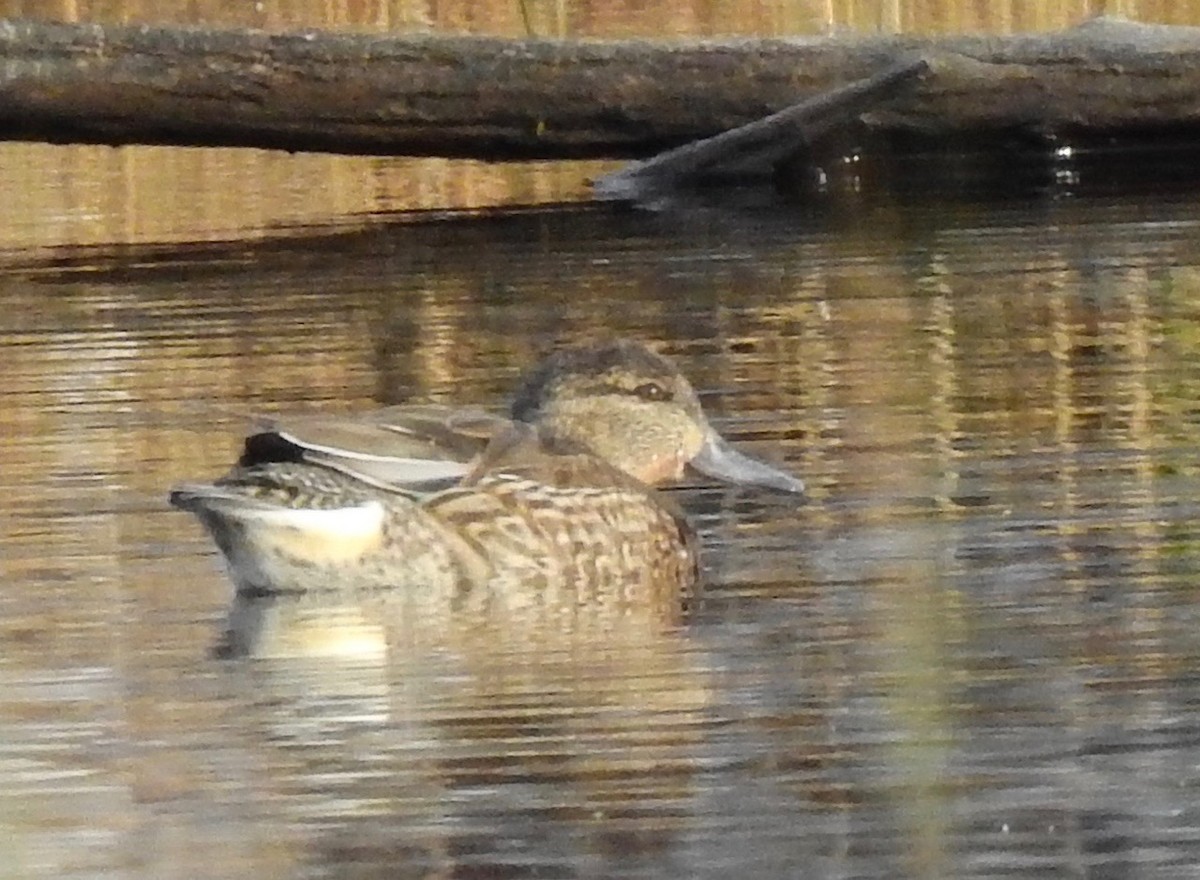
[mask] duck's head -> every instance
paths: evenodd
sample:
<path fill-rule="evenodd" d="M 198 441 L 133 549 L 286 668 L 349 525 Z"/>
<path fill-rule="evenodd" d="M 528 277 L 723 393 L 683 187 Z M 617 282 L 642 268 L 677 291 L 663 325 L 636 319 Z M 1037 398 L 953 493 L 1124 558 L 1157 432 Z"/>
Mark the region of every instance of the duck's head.
<path fill-rule="evenodd" d="M 669 361 L 639 343 L 620 340 L 559 350 L 542 361 L 525 377 L 513 401 L 511 416 L 516 420 L 537 425 L 541 433 L 552 440 L 583 447 L 610 464 L 652 486 L 680 478 L 688 464 L 706 475 L 733 483 L 762 486 L 786 492 L 803 493 L 804 483 L 788 474 L 737 452 L 708 424 L 693 386 Z"/>

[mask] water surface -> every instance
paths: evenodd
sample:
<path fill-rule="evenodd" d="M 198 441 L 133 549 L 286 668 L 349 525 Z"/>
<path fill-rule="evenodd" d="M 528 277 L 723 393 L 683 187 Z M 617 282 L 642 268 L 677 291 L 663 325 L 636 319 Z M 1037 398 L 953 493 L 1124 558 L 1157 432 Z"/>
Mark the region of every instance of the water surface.
<path fill-rule="evenodd" d="M 576 208 L 374 223 L 363 229 L 225 243 L 9 250 L 0 282 L 3 579 L 0 583 L 0 811 L 12 877 L 235 877 L 1191 877 L 1200 851 L 1196 477 L 1200 239 L 1196 193 L 1074 194 L 1063 192 L 961 203 L 908 196 L 828 210 L 779 204 L 653 213 Z M 367 607 L 300 615 L 285 657 L 235 664 L 209 658 L 228 592 L 199 526 L 164 503 L 172 482 L 220 473 L 234 455 L 247 413 L 306 407 L 345 410 L 408 400 L 500 403 L 521 369 L 549 345 L 604 333 L 637 336 L 679 360 L 726 434 L 808 480 L 807 503 L 696 482 L 676 492 L 705 539 L 705 592 L 686 618 L 631 602 L 532 611 L 502 624 L 483 615 L 414 620 Z"/>

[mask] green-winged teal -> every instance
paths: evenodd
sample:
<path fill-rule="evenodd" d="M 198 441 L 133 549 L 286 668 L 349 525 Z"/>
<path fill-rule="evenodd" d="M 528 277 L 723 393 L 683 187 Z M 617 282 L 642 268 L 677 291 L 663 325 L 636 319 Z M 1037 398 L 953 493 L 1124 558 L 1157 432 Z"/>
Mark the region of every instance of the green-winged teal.
<path fill-rule="evenodd" d="M 800 480 L 736 452 L 708 424 L 694 389 L 671 363 L 638 343 L 617 341 L 561 350 L 541 362 L 522 381 L 507 419 L 479 411 L 430 406 L 395 406 L 361 418 L 315 417 L 271 425 L 247 438 L 238 466 L 213 484 L 185 484 L 170 492 L 170 503 L 199 517 L 223 554 L 240 597 L 322 591 L 437 590 L 454 595 L 493 583 L 538 586 L 553 582 L 586 592 L 601 590 L 610 579 L 628 589 L 630 579 L 690 586 L 696 563 L 689 530 L 678 511 L 650 487 L 680 478 L 686 466 L 725 480 L 802 493 Z"/>

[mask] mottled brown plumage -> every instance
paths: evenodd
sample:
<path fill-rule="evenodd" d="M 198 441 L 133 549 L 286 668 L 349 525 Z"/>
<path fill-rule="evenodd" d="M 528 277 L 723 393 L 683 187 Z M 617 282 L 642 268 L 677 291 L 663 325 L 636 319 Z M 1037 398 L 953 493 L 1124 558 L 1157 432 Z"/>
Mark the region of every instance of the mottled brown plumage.
<path fill-rule="evenodd" d="M 393 407 L 356 420 L 322 417 L 274 425 L 249 437 L 238 466 L 215 483 L 178 486 L 170 495 L 171 504 L 194 513 L 209 531 L 226 560 L 239 596 L 329 592 L 349 594 L 402 590 L 454 599 L 483 590 L 499 590 L 510 600 L 548 590 L 574 590 L 582 596 L 608 590 L 687 589 L 695 578 L 695 554 L 690 530 L 679 511 L 651 487 L 679 477 L 689 462 L 716 477 L 801 492 L 800 481 L 732 451 L 707 423 L 692 385 L 667 361 L 637 343 L 618 341 L 558 351 L 533 369 L 519 385 L 509 419 L 434 406 Z"/>

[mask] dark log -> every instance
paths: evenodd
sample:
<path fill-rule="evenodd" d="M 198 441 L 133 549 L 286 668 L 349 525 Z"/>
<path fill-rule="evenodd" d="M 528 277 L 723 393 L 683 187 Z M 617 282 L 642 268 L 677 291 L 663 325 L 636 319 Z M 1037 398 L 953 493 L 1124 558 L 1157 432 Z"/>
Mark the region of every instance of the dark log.
<path fill-rule="evenodd" d="M 1005 37 L 866 37 L 685 43 L 548 41 L 436 36 L 375 36 L 320 33 L 267 34 L 261 32 L 0 21 L 0 139 L 64 142 L 223 145 L 387 155 L 432 155 L 490 159 L 641 156 L 741 126 L 917 55 L 933 59 L 933 72 L 910 95 L 867 118 L 876 129 L 937 137 L 996 129 L 1050 132 L 1200 126 L 1200 29 L 1138 25 L 1103 18 L 1059 34 Z"/>

